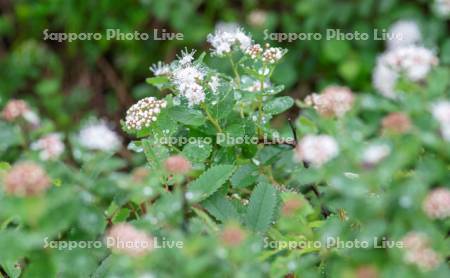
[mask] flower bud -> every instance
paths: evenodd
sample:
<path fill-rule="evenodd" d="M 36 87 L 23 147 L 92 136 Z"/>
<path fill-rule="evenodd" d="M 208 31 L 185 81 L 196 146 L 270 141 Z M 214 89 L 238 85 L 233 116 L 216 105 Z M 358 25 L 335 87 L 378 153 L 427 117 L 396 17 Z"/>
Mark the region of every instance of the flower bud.
<path fill-rule="evenodd" d="M 153 239 L 151 236 L 147 235 L 144 231 L 140 231 L 130 224 L 126 223 L 120 223 L 111 227 L 107 233 L 106 240 L 107 246 L 112 249 L 120 253 L 126 254 L 130 256 L 141 256 L 145 255 L 150 252 L 154 248 Z"/>
<path fill-rule="evenodd" d="M 229 225 L 225 227 L 220 236 L 222 242 L 226 245 L 231 247 L 238 246 L 245 240 L 246 236 L 245 231 L 240 228 L 239 226 L 235 225 Z"/>
<path fill-rule="evenodd" d="M 386 116 L 382 119 L 382 126 L 383 132 L 389 132 L 401 134 L 408 132 L 411 129 L 412 125 L 410 120 L 407 114 L 400 112 L 393 112 Z"/>
<path fill-rule="evenodd" d="M 190 162 L 184 157 L 180 155 L 176 155 L 169 157 L 165 162 L 165 168 L 169 173 L 178 174 L 184 174 L 188 173 L 191 169 L 192 167 Z"/>
<path fill-rule="evenodd" d="M 29 161 L 24 161 L 26 162 L 21 162 L 13 166 L 6 175 L 4 179 L 4 184 L 6 193 L 12 195 L 23 197 L 24 196 L 31 196 L 38 195 L 43 192 L 49 187 L 51 183 L 50 179 L 44 170 L 37 164 L 33 162 Z"/>
<path fill-rule="evenodd" d="M 450 216 L 450 190 L 443 188 L 435 188 L 428 194 L 423 203 L 423 209 L 426 214 L 432 219 L 444 219 Z"/>

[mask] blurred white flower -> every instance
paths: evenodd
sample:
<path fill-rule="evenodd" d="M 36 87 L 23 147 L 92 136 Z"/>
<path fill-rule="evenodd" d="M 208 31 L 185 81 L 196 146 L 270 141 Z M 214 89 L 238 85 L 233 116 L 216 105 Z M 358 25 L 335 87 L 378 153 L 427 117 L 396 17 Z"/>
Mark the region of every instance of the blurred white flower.
<path fill-rule="evenodd" d="M 383 95 L 390 98 L 395 98 L 395 85 L 400 74 L 404 75 L 408 80 L 415 82 L 425 79 L 428 74 L 434 66 L 438 64 L 438 59 L 432 51 L 423 47 L 410 45 L 410 46 L 396 48 L 388 51 L 379 56 L 377 60 L 377 64 L 373 74 L 373 83 L 375 88 Z"/>
<path fill-rule="evenodd" d="M 399 20 L 390 27 L 388 31 L 389 35 L 391 39 L 387 40 L 387 45 L 388 49 L 393 49 L 407 46 L 411 45 L 415 45 L 421 42 L 422 38 L 421 32 L 419 26 L 415 21 L 411 20 Z"/>
<path fill-rule="evenodd" d="M 450 216 L 450 190 L 442 187 L 434 189 L 428 194 L 423 203 L 423 210 L 430 218 L 435 219 L 444 219 Z"/>
<path fill-rule="evenodd" d="M 207 36 L 207 41 L 211 44 L 212 48 L 212 53 L 215 55 L 222 56 L 232 51 L 233 46 L 239 46 L 241 51 L 245 51 L 250 46 L 252 41 L 250 36 L 244 33 L 243 29 L 236 24 L 230 23 L 220 23 L 216 25 L 215 31 Z"/>
<path fill-rule="evenodd" d="M 449 17 L 450 15 L 450 0 L 435 0 L 434 3 L 434 8 L 437 14 L 443 17 Z"/>
<path fill-rule="evenodd" d="M 250 12 L 247 17 L 248 24 L 254 27 L 261 27 L 265 25 L 267 20 L 267 12 L 263 10 L 254 10 Z"/>
<path fill-rule="evenodd" d="M 31 149 L 34 150 L 39 151 L 39 157 L 43 160 L 47 160 L 56 159 L 65 151 L 65 146 L 62 140 L 61 134 L 57 133 L 51 133 L 41 137 L 38 141 L 31 143 Z"/>
<path fill-rule="evenodd" d="M 146 127 L 149 127 L 151 123 L 157 120 L 157 116 L 161 111 L 161 109 L 166 107 L 167 103 L 165 100 L 158 100 L 153 97 L 148 97 L 138 101 L 138 102 L 130 107 L 127 111 L 125 119 L 125 124 L 128 129 L 140 130 Z"/>
<path fill-rule="evenodd" d="M 396 98 L 395 89 L 396 83 L 399 75 L 396 71 L 388 67 L 383 61 L 383 56 L 377 57 L 377 62 L 376 66 L 374 70 L 372 79 L 373 85 L 378 91 L 380 93 L 384 96 L 390 98 Z"/>
<path fill-rule="evenodd" d="M 364 164 L 370 166 L 375 165 L 382 161 L 385 158 L 391 153 L 391 149 L 389 145 L 385 144 L 375 144 L 371 145 L 365 149 L 362 155 L 362 160 Z"/>
<path fill-rule="evenodd" d="M 321 166 L 338 155 L 339 151 L 338 145 L 336 141 L 333 137 L 326 135 L 307 135 L 301 139 L 294 152 L 294 157 L 297 162 L 304 161 L 310 163 L 317 168 Z"/>
<path fill-rule="evenodd" d="M 117 151 L 121 146 L 121 140 L 117 133 L 112 130 L 108 127 L 107 123 L 103 121 L 93 122 L 89 123 L 81 129 L 78 135 L 78 140 L 80 145 L 88 149 L 94 150 L 107 151 Z"/>
<path fill-rule="evenodd" d="M 431 110 L 433 117 L 438 121 L 440 125 L 440 129 L 443 137 L 446 141 L 450 141 L 450 101 L 444 100 L 442 100 L 437 102 L 432 105 Z"/>

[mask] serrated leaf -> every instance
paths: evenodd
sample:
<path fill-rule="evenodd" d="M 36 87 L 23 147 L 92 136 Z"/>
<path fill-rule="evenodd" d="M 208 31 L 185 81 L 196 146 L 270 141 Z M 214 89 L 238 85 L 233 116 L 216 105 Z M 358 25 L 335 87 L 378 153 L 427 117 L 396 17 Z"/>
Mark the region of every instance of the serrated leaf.
<path fill-rule="evenodd" d="M 253 164 L 247 164 L 239 167 L 233 175 L 230 180 L 233 187 L 236 188 L 243 188 L 248 186 L 256 182 L 257 179 L 259 174 L 258 167 Z"/>
<path fill-rule="evenodd" d="M 280 148 L 275 146 L 267 146 L 259 150 L 255 157 L 254 161 L 258 161 L 256 162 L 260 164 L 267 165 L 272 164 L 277 159 L 279 154 L 283 152 L 283 149 Z"/>
<path fill-rule="evenodd" d="M 232 165 L 217 165 L 210 168 L 206 171 L 198 178 L 195 181 L 191 182 L 188 188 L 188 193 L 191 197 L 190 196 L 190 200 L 194 202 L 198 202 L 204 200 L 218 190 L 228 179 L 232 174 L 235 167 Z"/>
<path fill-rule="evenodd" d="M 219 221 L 223 223 L 233 219 L 238 221 L 239 215 L 236 209 L 230 201 L 220 192 L 217 192 L 211 196 L 201 204 L 206 208 L 208 212 L 212 215 Z"/>
<path fill-rule="evenodd" d="M 285 97 L 279 97 L 272 100 L 266 103 L 263 108 L 266 113 L 271 114 L 279 114 L 285 111 L 291 107 L 293 106 L 294 102 L 292 98 L 288 96 L 283 96 Z"/>
<path fill-rule="evenodd" d="M 266 231 L 269 227 L 272 221 L 274 216 L 278 198 L 278 193 L 276 189 L 270 184 L 266 183 L 259 183 L 252 192 L 249 203 L 246 216 L 246 223 L 249 228 L 255 231 L 262 232 Z"/>
<path fill-rule="evenodd" d="M 156 143 L 151 139 L 145 139 L 140 142 L 142 142 L 142 146 L 144 150 L 144 153 L 149 164 L 152 169 L 157 169 L 161 167 L 163 161 L 169 157 L 169 150 L 164 146 Z"/>
<path fill-rule="evenodd" d="M 170 117 L 174 120 L 186 125 L 197 126 L 203 125 L 205 121 L 205 117 L 201 111 L 185 107 L 179 106 L 175 106 L 170 109 Z"/>
<path fill-rule="evenodd" d="M 208 104 L 208 109 L 214 118 L 218 120 L 226 118 L 233 110 L 233 105 L 234 107 L 235 101 L 233 95 L 234 94 L 230 91 L 223 93 L 223 98 L 222 98 L 213 105 Z"/>
<path fill-rule="evenodd" d="M 182 152 L 183 154 L 189 161 L 194 162 L 202 162 L 206 160 L 209 156 L 212 150 L 212 145 L 206 142 L 202 142 L 201 140 L 196 140 L 185 145 Z"/>

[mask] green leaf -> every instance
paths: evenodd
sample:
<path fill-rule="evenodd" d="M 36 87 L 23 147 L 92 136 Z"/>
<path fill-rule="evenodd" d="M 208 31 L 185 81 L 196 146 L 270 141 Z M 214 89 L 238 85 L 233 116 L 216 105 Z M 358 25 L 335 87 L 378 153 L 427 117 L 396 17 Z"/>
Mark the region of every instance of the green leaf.
<path fill-rule="evenodd" d="M 114 224 L 125 221 L 129 216 L 130 214 L 130 209 L 126 208 L 121 208 L 114 216 L 112 220 L 112 221 Z"/>
<path fill-rule="evenodd" d="M 267 95 L 275 95 L 281 92 L 285 89 L 285 86 L 283 85 L 276 85 L 278 86 L 271 87 L 267 89 L 264 90 L 264 94 Z"/>
<path fill-rule="evenodd" d="M 195 181 L 191 182 L 188 188 L 188 194 L 191 195 L 190 200 L 194 202 L 198 202 L 204 200 L 218 190 L 228 179 L 232 174 L 235 167 L 232 165 L 217 165 L 210 168 L 206 171 L 198 178 Z"/>
<path fill-rule="evenodd" d="M 285 111 L 291 107 L 294 103 L 294 102 L 292 98 L 288 96 L 283 96 L 285 97 L 279 97 L 272 100 L 266 103 L 263 108 L 266 113 L 271 114 L 279 114 Z"/>
<path fill-rule="evenodd" d="M 158 144 L 151 139 L 146 139 L 142 140 L 142 145 L 144 149 L 144 153 L 149 164 L 152 169 L 156 169 L 161 168 L 162 162 L 169 157 L 169 151 L 166 147 L 159 144 Z"/>
<path fill-rule="evenodd" d="M 230 89 L 230 91 L 226 92 L 223 94 L 223 98 L 213 103 L 209 104 L 208 105 L 207 109 L 212 115 L 217 120 L 226 118 L 233 110 L 233 107 L 235 102 L 233 94 Z"/>
<path fill-rule="evenodd" d="M 298 127 L 297 129 L 300 134 L 313 134 L 317 133 L 318 130 L 317 127 L 313 121 L 308 118 L 304 116 L 301 116 L 298 121 Z"/>
<path fill-rule="evenodd" d="M 166 83 L 169 82 L 169 78 L 166 76 L 156 76 L 158 77 L 154 77 L 148 78 L 147 77 L 146 82 L 151 85 L 161 85 Z"/>
<path fill-rule="evenodd" d="M 179 106 L 175 106 L 170 109 L 170 117 L 174 120 L 186 125 L 197 126 L 203 125 L 205 121 L 205 117 L 201 111 L 185 107 Z"/>
<path fill-rule="evenodd" d="M 231 178 L 231 183 L 234 188 L 242 188 L 246 187 L 255 183 L 257 179 L 259 174 L 258 167 L 253 164 L 248 163 L 250 164 L 243 165 L 238 168 Z"/>
<path fill-rule="evenodd" d="M 222 146 L 232 146 L 238 144 L 243 144 L 241 143 L 240 143 L 243 139 L 245 135 L 245 127 L 244 125 L 240 123 L 236 123 L 226 127 L 223 134 L 218 135 L 217 139 L 217 143 Z"/>
<path fill-rule="evenodd" d="M 275 146 L 265 146 L 265 147 L 259 150 L 255 157 L 256 161 L 261 164 L 266 165 L 268 165 L 274 163 L 276 159 L 277 160 L 279 153 L 280 155 L 283 151 L 284 150 L 280 148 Z"/>
<path fill-rule="evenodd" d="M 218 220 L 224 223 L 233 219 L 237 220 L 239 219 L 239 215 L 236 209 L 230 201 L 220 192 L 217 192 L 204 201 L 202 204 L 208 211 L 212 215 Z"/>
<path fill-rule="evenodd" d="M 200 140 L 196 140 L 193 142 L 191 142 L 185 145 L 182 152 L 183 154 L 189 161 L 194 162 L 204 162 L 209 156 L 211 154 L 212 148 L 211 144 L 207 143 L 208 142 L 203 142 Z"/>
<path fill-rule="evenodd" d="M 17 126 L 6 124 L 8 123 L 0 122 L 0 152 L 4 151 L 10 147 L 15 146 L 22 144 L 23 140 L 20 130 Z"/>
<path fill-rule="evenodd" d="M 278 199 L 278 193 L 276 189 L 270 184 L 266 183 L 259 183 L 255 188 L 252 193 L 247 211 L 246 218 L 246 223 L 248 227 L 255 231 L 262 232 L 266 231 L 269 227 L 273 219 Z"/>

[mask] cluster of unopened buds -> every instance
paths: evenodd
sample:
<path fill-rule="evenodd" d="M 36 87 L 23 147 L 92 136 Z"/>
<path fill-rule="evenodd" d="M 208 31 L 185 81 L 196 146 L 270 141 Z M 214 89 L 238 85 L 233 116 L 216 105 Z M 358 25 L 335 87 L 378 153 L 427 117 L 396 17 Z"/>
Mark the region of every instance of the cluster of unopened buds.
<path fill-rule="evenodd" d="M 55 133 L 51 133 L 44 136 L 35 142 L 31 143 L 31 149 L 39 152 L 39 157 L 43 160 L 47 160 L 56 159 L 64 152 L 65 146 L 62 140 L 61 134 Z"/>
<path fill-rule="evenodd" d="M 348 111 L 352 108 L 354 101 L 354 97 L 351 90 L 347 87 L 335 86 L 329 86 L 323 90 L 321 94 L 315 94 L 308 95 L 305 99 L 305 104 L 314 108 L 320 115 L 328 117 L 341 117 Z"/>
<path fill-rule="evenodd" d="M 116 251 L 116 252 L 136 257 L 137 256 L 143 256 L 153 250 L 154 246 L 153 237 L 149 235 L 145 232 L 136 228 L 130 224 L 126 223 L 120 223 L 111 227 L 107 233 L 106 240 L 108 247 Z"/>
<path fill-rule="evenodd" d="M 444 219 L 450 216 L 450 190 L 446 188 L 443 187 L 434 189 L 428 194 L 423 203 L 423 209 L 427 216 L 433 219 Z"/>
<path fill-rule="evenodd" d="M 245 52 L 245 53 L 253 59 L 257 59 L 257 58 L 261 57 L 261 59 L 264 63 L 273 64 L 277 62 L 283 57 L 284 53 L 283 49 L 278 47 L 270 47 L 270 44 L 266 43 L 264 47 L 264 49 L 258 44 L 254 44 L 247 48 Z"/>
<path fill-rule="evenodd" d="M 259 45 L 261 44 L 254 44 L 248 48 L 246 48 L 248 49 L 244 52 L 248 55 L 253 59 L 255 59 L 263 52 L 263 48 Z"/>
<path fill-rule="evenodd" d="M 159 100 L 153 97 L 148 97 L 138 101 L 138 102 L 129 108 L 126 114 L 125 123 L 127 129 L 134 130 L 141 130 L 144 128 L 149 127 L 151 123 L 157 121 L 157 116 L 161 111 L 161 109 L 166 107 L 167 103 L 165 100 Z"/>
<path fill-rule="evenodd" d="M 38 125 L 39 123 L 39 119 L 37 115 L 30 109 L 28 105 L 24 100 L 17 99 L 13 99 L 9 101 L 8 102 L 1 112 L 2 116 L 6 121 L 11 122 L 19 119 L 23 119 L 29 123 L 33 125 Z"/>
<path fill-rule="evenodd" d="M 427 235 L 417 232 L 410 232 L 404 237 L 403 237 L 402 241 L 405 247 L 405 255 L 404 260 L 408 263 L 416 265 L 423 271 L 429 271 L 436 268 L 440 263 L 441 261 L 438 254 L 431 248 Z"/>
<path fill-rule="evenodd" d="M 9 170 L 4 179 L 4 187 L 5 192 L 11 195 L 22 197 L 39 195 L 51 186 L 51 181 L 44 169 L 37 164 L 33 162 L 29 161 L 24 161 L 16 164 Z"/>
<path fill-rule="evenodd" d="M 283 55 L 283 51 L 282 48 L 276 47 L 270 47 L 270 45 L 268 44 L 266 44 L 266 48 L 262 54 L 262 58 L 263 62 L 271 64 L 273 64 L 277 62 L 281 59 Z"/>

